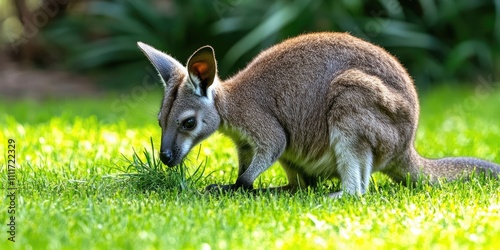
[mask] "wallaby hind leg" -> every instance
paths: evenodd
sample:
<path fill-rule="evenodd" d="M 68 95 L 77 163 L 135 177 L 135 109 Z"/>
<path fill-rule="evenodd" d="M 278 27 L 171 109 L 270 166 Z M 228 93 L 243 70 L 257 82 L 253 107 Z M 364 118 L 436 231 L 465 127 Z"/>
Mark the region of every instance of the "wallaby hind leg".
<path fill-rule="evenodd" d="M 407 101 L 394 94 L 394 90 L 388 87 L 377 77 L 355 69 L 346 71 L 335 78 L 329 90 L 330 111 L 328 120 L 330 127 L 330 142 L 336 155 L 337 163 L 336 168 L 340 176 L 343 189 L 347 194 L 364 194 L 368 189 L 371 174 L 374 169 L 381 168 L 396 155 L 404 150 L 406 138 L 411 138 L 412 125 L 410 114 L 402 108 Z M 341 196 L 340 192 L 331 196 Z M 400 128 L 396 127 L 395 123 L 400 124 Z"/>
<path fill-rule="evenodd" d="M 330 194 L 330 197 L 335 198 L 341 197 L 345 193 L 352 195 L 363 195 L 368 189 L 372 171 L 373 155 L 369 147 L 365 144 L 358 145 L 352 141 L 357 141 L 342 133 L 332 136 L 334 150 L 336 155 L 337 163 L 336 167 L 340 177 L 342 189 L 341 191 Z"/>

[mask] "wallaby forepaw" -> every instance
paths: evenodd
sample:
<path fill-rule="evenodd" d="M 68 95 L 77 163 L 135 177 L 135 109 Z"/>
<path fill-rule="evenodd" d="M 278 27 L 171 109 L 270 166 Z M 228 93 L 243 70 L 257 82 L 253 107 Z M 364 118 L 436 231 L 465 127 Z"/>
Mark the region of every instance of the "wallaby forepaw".
<path fill-rule="evenodd" d="M 210 185 L 208 185 L 205 189 L 206 192 L 211 193 L 217 193 L 215 194 L 224 193 L 228 193 L 236 190 L 240 188 L 233 184 L 229 185 L 226 185 L 212 184 Z"/>

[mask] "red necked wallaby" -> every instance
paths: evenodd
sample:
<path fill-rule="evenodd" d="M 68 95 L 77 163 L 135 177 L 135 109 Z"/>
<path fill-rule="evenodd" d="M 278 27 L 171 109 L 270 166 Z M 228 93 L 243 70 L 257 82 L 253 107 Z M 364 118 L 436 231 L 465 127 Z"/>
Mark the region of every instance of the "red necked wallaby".
<path fill-rule="evenodd" d="M 217 66 L 212 46 L 201 47 L 190 57 L 185 67 L 172 57 L 140 42 L 139 46 L 157 70 L 165 86 L 164 96 L 158 118 L 162 132 L 160 160 L 170 167 L 180 163 L 192 147 L 218 130 L 232 138 L 236 144 L 239 160 L 239 171 L 235 185 L 211 185 L 208 189 L 253 189 L 254 180 L 277 160 L 284 169 L 289 183 L 280 189 L 294 190 L 300 187 L 314 186 L 319 179 L 340 178 L 342 191 L 330 195 L 335 198 L 344 192 L 350 194 L 362 194 L 367 191 L 371 174 L 376 171 L 381 171 L 396 181 L 417 180 L 421 174 L 434 181 L 439 178 L 454 179 L 473 172 L 477 172 L 500 175 L 500 165 L 474 158 L 461 158 L 426 159 L 416 152 L 414 142 L 419 113 L 419 102 L 412 79 L 397 59 L 381 48 L 345 33 L 313 33 L 289 39 L 262 52 L 248 66 L 232 77 L 223 81 L 217 75 Z"/>

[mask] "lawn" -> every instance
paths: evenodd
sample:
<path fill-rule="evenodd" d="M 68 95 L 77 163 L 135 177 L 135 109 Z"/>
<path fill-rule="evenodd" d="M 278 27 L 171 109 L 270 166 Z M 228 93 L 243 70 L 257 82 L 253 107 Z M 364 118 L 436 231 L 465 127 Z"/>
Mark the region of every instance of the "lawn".
<path fill-rule="evenodd" d="M 326 249 L 500 249 L 500 181 L 477 177 L 468 182 L 454 182 L 431 186 L 424 183 L 409 187 L 394 183 L 381 174 L 374 174 L 369 192 L 360 198 L 346 197 L 336 200 L 325 198 L 325 194 L 338 188 L 338 181 L 325 182 L 319 189 L 301 191 L 294 195 L 265 193 L 255 195 L 239 192 L 232 194 L 205 194 L 202 189 L 209 183 L 233 183 L 237 172 L 237 159 L 231 142 L 218 133 L 194 148 L 183 168 L 161 169 L 156 164 L 150 140 L 155 148 L 159 147 L 160 131 L 155 118 L 161 96 L 158 91 L 129 99 L 122 94 L 112 94 L 93 99 L 52 100 L 44 102 L 0 100 L 0 147 L 2 172 L 7 173 L 9 141 L 15 145 L 15 180 L 15 208 L 9 208 L 11 191 L 6 173 L 0 180 L 3 200 L 0 212 L 0 249 Z M 500 90 L 489 87 L 461 88 L 442 86 L 421 95 L 421 119 L 416 144 L 420 154 L 429 157 L 456 156 L 464 155 L 500 162 Z M 286 184 L 286 178 L 279 166 L 274 166 L 256 181 L 262 187 Z M 11 217 L 15 215 L 15 242 L 8 241 Z"/>

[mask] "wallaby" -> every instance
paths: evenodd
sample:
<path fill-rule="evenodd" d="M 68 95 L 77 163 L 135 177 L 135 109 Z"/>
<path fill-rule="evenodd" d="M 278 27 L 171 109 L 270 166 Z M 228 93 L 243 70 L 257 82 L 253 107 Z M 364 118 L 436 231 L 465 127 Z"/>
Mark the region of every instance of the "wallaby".
<path fill-rule="evenodd" d="M 245 68 L 229 79 L 221 81 L 217 75 L 217 66 L 212 46 L 204 46 L 194 52 L 184 67 L 174 58 L 138 41 L 139 46 L 157 70 L 165 86 L 164 95 L 158 119 L 162 132 L 160 158 L 163 163 L 171 167 L 180 163 L 192 147 L 218 130 L 234 140 L 239 158 L 239 171 L 236 183 L 231 185 L 210 185 L 207 189 L 253 189 L 254 180 L 277 160 L 284 169 L 288 179 L 288 185 L 279 188 L 285 190 L 295 190 L 300 187 L 313 186 L 321 179 L 340 178 L 342 190 L 330 195 L 338 198 L 343 192 L 355 195 L 364 194 L 368 189 L 371 173 L 381 171 L 397 182 L 408 180 L 417 181 L 420 175 L 426 176 L 431 182 L 441 178 L 452 180 L 476 172 L 499 175 L 500 165 L 474 158 L 459 158 L 427 159 L 420 156 L 415 150 L 414 143 L 419 113 L 419 102 L 412 79 L 397 59 L 380 47 L 345 33 L 312 33 L 289 39 L 262 52 Z"/>

